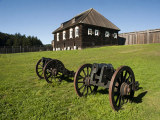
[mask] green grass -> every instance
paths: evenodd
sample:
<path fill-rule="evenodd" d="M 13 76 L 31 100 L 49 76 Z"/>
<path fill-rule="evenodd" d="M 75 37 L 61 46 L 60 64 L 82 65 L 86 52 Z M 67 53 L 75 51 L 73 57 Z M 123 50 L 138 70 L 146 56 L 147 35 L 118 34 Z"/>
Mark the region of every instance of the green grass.
<path fill-rule="evenodd" d="M 30 119 L 28 120 L 37 119 L 51 119 L 62 120 L 66 119 L 71 120 L 95 120 L 120 119 L 125 120 L 123 119 L 137 120 L 144 119 L 148 120 L 151 119 L 155 120 L 160 119 L 160 51 L 160 44 L 152 44 L 148 45 L 119 46 L 102 47 L 100 48 L 92 48 L 81 50 L 74 51 L 42 52 L 25 53 L 11 54 L 6 54 L 0 55 L 0 119 Z M 79 98 L 76 94 L 74 87 L 73 82 L 62 81 L 61 84 L 49 84 L 43 79 L 39 80 L 35 72 L 35 66 L 38 60 L 43 56 L 46 57 L 55 58 L 61 60 L 68 69 L 76 71 L 79 67 L 81 65 L 85 63 L 112 63 L 115 68 L 116 68 L 122 65 L 126 65 L 130 66 L 133 70 L 135 74 L 136 81 L 139 81 L 141 89 L 135 93 L 135 97 L 136 101 L 132 103 L 125 104 L 119 112 L 113 111 L 110 105 L 109 100 L 108 90 L 104 90 L 103 88 L 99 88 L 97 94 Z M 147 93 L 144 95 L 145 91 Z"/>

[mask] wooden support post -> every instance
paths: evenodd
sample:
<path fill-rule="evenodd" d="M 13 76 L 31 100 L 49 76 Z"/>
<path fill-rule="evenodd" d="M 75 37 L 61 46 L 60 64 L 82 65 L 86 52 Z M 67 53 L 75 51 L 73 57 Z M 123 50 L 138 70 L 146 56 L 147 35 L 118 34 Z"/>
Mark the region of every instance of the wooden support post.
<path fill-rule="evenodd" d="M 7 55 L 6 47 L 4 45 L 4 53 L 6 53 Z"/>
<path fill-rule="evenodd" d="M 145 31 L 147 32 L 147 44 L 151 43 L 149 41 L 149 39 L 150 35 L 149 30 Z"/>
<path fill-rule="evenodd" d="M 13 45 L 12 48 L 11 47 L 12 50 L 12 54 L 13 52 Z"/>
<path fill-rule="evenodd" d="M 20 49 L 20 54 L 21 52 L 21 45 L 19 51 Z"/>

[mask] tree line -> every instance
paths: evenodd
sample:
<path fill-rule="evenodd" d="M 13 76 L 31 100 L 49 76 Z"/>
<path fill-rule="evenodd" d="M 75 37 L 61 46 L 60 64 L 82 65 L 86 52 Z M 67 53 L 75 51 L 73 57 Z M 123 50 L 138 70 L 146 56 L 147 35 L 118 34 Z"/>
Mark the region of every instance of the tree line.
<path fill-rule="evenodd" d="M 0 46 L 41 46 L 43 45 L 41 41 L 41 40 L 36 37 L 32 36 L 21 35 L 20 33 L 13 34 L 9 34 L 0 32 Z"/>

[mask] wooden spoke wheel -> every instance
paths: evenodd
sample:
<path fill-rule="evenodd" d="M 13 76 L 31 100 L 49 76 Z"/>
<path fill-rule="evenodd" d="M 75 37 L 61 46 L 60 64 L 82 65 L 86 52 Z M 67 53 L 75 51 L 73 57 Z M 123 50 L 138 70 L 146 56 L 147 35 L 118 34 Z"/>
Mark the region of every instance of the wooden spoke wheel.
<path fill-rule="evenodd" d="M 54 81 L 61 81 L 61 79 L 62 79 L 64 75 L 63 74 L 64 66 L 62 62 L 58 60 L 54 59 L 50 61 L 45 65 L 44 70 L 44 77 L 48 83 L 52 83 L 54 79 Z"/>
<path fill-rule="evenodd" d="M 134 90 L 133 87 L 134 89 L 135 79 L 134 74 L 131 68 L 127 66 L 122 66 L 118 68 L 114 73 L 111 80 L 109 88 L 109 97 L 110 103 L 112 107 L 115 111 L 118 111 L 124 103 L 128 102 L 128 100 L 133 98 L 134 94 Z"/>
<path fill-rule="evenodd" d="M 79 97 L 86 96 L 89 94 L 93 93 L 93 92 L 97 91 L 98 86 L 95 86 L 90 84 L 90 80 L 91 72 L 92 64 L 85 64 L 81 66 L 77 71 L 74 77 L 74 87 L 76 92 Z"/>
<path fill-rule="evenodd" d="M 36 67 L 36 73 L 39 78 L 42 79 L 44 78 L 43 69 L 44 67 L 42 59 L 41 59 L 37 62 Z"/>

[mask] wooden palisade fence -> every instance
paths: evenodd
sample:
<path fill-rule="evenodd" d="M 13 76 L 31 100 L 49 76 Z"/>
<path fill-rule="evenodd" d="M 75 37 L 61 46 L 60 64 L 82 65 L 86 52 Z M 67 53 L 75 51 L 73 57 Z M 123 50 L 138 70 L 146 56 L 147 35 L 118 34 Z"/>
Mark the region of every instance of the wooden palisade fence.
<path fill-rule="evenodd" d="M 156 43 L 160 43 L 160 29 L 154 29 L 154 30 L 138 31 L 136 32 L 122 33 L 119 34 L 119 37 L 121 37 L 125 39 L 124 44 L 125 45 L 141 44 L 145 44 Z"/>
<path fill-rule="evenodd" d="M 50 51 L 54 49 L 51 47 L 46 46 L 48 47 L 45 46 L 2 46 L 4 47 L 0 46 L 0 54 L 15 53 L 31 52 L 42 51 Z"/>

